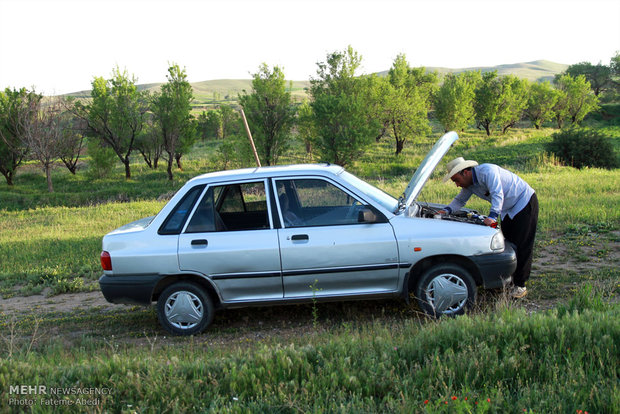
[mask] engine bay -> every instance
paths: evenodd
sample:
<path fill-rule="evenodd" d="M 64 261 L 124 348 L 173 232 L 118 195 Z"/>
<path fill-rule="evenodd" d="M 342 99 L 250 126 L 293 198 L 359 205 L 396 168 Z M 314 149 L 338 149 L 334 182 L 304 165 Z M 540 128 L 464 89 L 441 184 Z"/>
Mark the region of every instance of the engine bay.
<path fill-rule="evenodd" d="M 484 222 L 485 216 L 477 212 L 476 210 L 464 209 L 459 210 L 450 214 L 440 214 L 439 211 L 445 209 L 445 205 L 426 203 L 416 203 L 416 211 L 412 211 L 412 216 L 416 217 L 445 220 L 462 222 L 480 225 L 485 225 Z"/>

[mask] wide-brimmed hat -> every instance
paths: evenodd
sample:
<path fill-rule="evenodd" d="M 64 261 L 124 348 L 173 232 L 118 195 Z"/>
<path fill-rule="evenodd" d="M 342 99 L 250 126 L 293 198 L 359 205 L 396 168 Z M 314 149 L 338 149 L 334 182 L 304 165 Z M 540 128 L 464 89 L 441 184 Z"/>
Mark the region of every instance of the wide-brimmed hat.
<path fill-rule="evenodd" d="M 479 164 L 475 161 L 471 160 L 466 160 L 462 157 L 458 157 L 448 163 L 446 167 L 448 172 L 443 178 L 443 182 L 446 182 L 453 176 L 464 169 L 471 167 L 477 166 Z"/>

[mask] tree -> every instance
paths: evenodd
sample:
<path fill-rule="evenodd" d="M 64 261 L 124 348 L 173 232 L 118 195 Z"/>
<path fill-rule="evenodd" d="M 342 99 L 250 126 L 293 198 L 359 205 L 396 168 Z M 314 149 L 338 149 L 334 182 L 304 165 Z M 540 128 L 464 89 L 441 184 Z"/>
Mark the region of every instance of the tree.
<path fill-rule="evenodd" d="M 491 136 L 491 128 L 496 122 L 499 106 L 501 102 L 501 83 L 496 71 L 483 73 L 481 81 L 476 89 L 474 105 L 475 113 L 475 117 L 477 124 L 485 129 L 487 136 Z"/>
<path fill-rule="evenodd" d="M 218 109 L 221 115 L 222 129 L 222 133 L 221 138 L 225 139 L 226 138 L 232 135 L 237 135 L 241 133 L 241 117 L 238 111 L 234 109 L 231 105 L 226 104 L 222 104 Z"/>
<path fill-rule="evenodd" d="M 193 98 L 192 88 L 187 79 L 186 71 L 174 63 L 168 68 L 167 83 L 161 87 L 161 91 L 153 96 L 151 107 L 157 126 L 162 136 L 164 149 L 168 156 L 167 169 L 168 180 L 173 181 L 172 165 L 175 159 L 180 168 L 180 157 L 187 148 L 189 142 L 195 138 L 194 125 L 191 115 L 191 102 Z"/>
<path fill-rule="evenodd" d="M 435 108 L 435 115 L 443 126 L 445 131 L 456 130 L 463 131 L 471 122 L 474 118 L 475 113 L 474 108 L 475 93 L 476 87 L 481 78 L 480 71 L 474 72 L 465 72 L 458 74 L 448 74 L 435 96 L 434 102 Z"/>
<path fill-rule="evenodd" d="M 491 129 L 497 126 L 501 127 L 503 134 L 520 119 L 527 102 L 527 81 L 520 79 L 514 75 L 498 76 L 496 71 L 487 72 L 482 75 L 482 80 L 476 90 L 476 96 L 474 105 L 476 120 L 479 126 L 484 127 L 488 137 L 491 135 Z"/>
<path fill-rule="evenodd" d="M 611 85 L 611 67 L 600 64 L 594 65 L 589 62 L 581 62 L 576 64 L 570 65 L 564 73 L 556 77 L 557 81 L 563 75 L 569 75 L 576 79 L 579 75 L 583 75 L 594 92 L 595 96 L 597 96 Z"/>
<path fill-rule="evenodd" d="M 66 110 L 63 115 L 67 120 L 63 133 L 63 138 L 60 144 L 60 159 L 71 173 L 75 175 L 79 159 L 85 143 L 85 135 L 87 131 L 87 123 L 82 119 L 75 116 L 72 104 L 72 102 L 68 100 L 64 100 L 64 103 Z"/>
<path fill-rule="evenodd" d="M 314 120 L 314 116 L 311 105 L 308 100 L 304 100 L 297 110 L 298 117 L 297 120 L 297 130 L 299 137 L 303 140 L 307 154 L 312 156 L 312 144 L 313 140 L 317 135 L 317 129 Z"/>
<path fill-rule="evenodd" d="M 500 104 L 498 108 L 497 118 L 497 122 L 501 128 L 503 134 L 520 120 L 527 105 L 529 83 L 526 79 L 521 79 L 513 75 L 507 75 L 500 78 L 502 87 Z"/>
<path fill-rule="evenodd" d="M 292 104 L 291 95 L 286 89 L 286 82 L 282 71 L 277 65 L 271 69 L 263 62 L 257 73 L 253 74 L 252 91 L 249 95 L 244 89 L 244 95 L 238 96 L 255 140 L 257 152 L 266 165 L 273 165 L 277 163 L 278 159 L 287 148 L 290 132 L 294 122 L 295 110 Z"/>
<path fill-rule="evenodd" d="M 317 78 L 311 80 L 312 110 L 314 114 L 317 136 L 314 143 L 322 158 L 326 161 L 345 166 L 361 155 L 365 149 L 372 141 L 380 126 L 378 122 L 372 118 L 368 103 L 369 98 L 368 83 L 362 78 L 354 76 L 361 63 L 361 56 L 349 46 L 346 51 L 338 51 L 328 54 L 326 61 L 318 63 Z"/>
<path fill-rule="evenodd" d="M 24 88 L 18 90 L 6 88 L 4 92 L 0 92 L 0 172 L 6 178 L 7 185 L 12 186 L 15 172 L 30 149 L 24 139 L 24 130 L 23 125 L 25 114 L 31 114 L 30 109 L 31 106 L 39 103 L 42 97 L 34 91 L 29 91 Z"/>
<path fill-rule="evenodd" d="M 592 111 L 598 109 L 598 98 L 593 92 L 584 75 L 580 75 L 576 77 L 569 75 L 562 75 L 557 81 L 557 88 L 565 93 L 565 102 L 561 102 L 565 105 L 565 112 L 571 120 L 571 124 L 579 124 L 587 114 Z"/>
<path fill-rule="evenodd" d="M 546 121 L 552 119 L 554 116 L 554 108 L 559 99 L 560 95 L 547 80 L 546 82 L 540 83 L 536 82 L 531 84 L 529 92 L 527 105 L 524 112 L 526 116 L 532 123 L 536 129 L 540 129 L 541 125 Z"/>
<path fill-rule="evenodd" d="M 200 137 L 203 139 L 213 138 L 218 139 L 222 137 L 222 116 L 221 112 L 217 109 L 212 109 L 214 110 L 204 111 L 199 115 L 198 120 L 198 129 Z"/>
<path fill-rule="evenodd" d="M 64 114 L 65 106 L 62 101 L 62 98 L 56 97 L 42 105 L 40 100 L 31 101 L 27 111 L 22 113 L 19 121 L 24 132 L 23 139 L 26 144 L 30 149 L 30 152 L 35 159 L 38 160 L 46 175 L 47 184 L 49 192 L 53 192 L 53 186 L 51 172 L 54 162 L 59 158 L 62 153 L 62 143 L 64 139 L 64 131 L 69 125 L 69 118 Z"/>
<path fill-rule="evenodd" d="M 404 55 L 400 54 L 396 58 L 391 69 L 389 70 L 387 78 L 379 88 L 379 116 L 382 124 L 395 140 L 396 146 L 395 155 L 399 155 L 402 151 L 406 141 L 420 135 L 424 136 L 429 133 L 431 129 L 428 122 L 428 111 L 432 94 L 436 86 L 437 78 L 436 73 L 427 73 L 424 68 L 411 68 Z"/>
<path fill-rule="evenodd" d="M 98 138 L 114 151 L 125 167 L 125 179 L 131 179 L 130 164 L 130 155 L 134 148 L 135 139 L 143 127 L 144 115 L 147 109 L 145 95 L 137 90 L 135 77 L 130 78 L 126 70 L 122 72 L 118 67 L 113 70 L 111 79 L 107 80 L 97 76 L 93 81 L 91 94 L 92 102 L 85 105 L 79 102 L 75 104 L 76 114 L 86 121 L 91 135 Z"/>
<path fill-rule="evenodd" d="M 159 160 L 164 150 L 163 139 L 162 134 L 160 129 L 156 127 L 155 122 L 153 118 L 153 114 L 149 114 L 146 118 L 145 123 L 142 130 L 136 139 L 135 146 L 142 156 L 148 167 L 152 169 L 157 169 Z"/>

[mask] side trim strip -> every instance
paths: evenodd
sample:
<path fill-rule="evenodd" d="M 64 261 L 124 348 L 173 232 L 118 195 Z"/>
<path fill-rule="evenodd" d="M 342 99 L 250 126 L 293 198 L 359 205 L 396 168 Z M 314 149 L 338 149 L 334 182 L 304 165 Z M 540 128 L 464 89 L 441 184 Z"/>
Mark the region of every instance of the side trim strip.
<path fill-rule="evenodd" d="M 392 263 L 390 264 L 383 264 L 347 267 L 340 267 L 313 269 L 292 270 L 281 272 L 244 273 L 238 274 L 220 274 L 211 276 L 211 280 L 241 279 L 256 278 L 282 277 L 301 276 L 315 274 L 340 273 L 357 272 L 395 269 L 408 268 L 412 267 L 410 263 Z"/>

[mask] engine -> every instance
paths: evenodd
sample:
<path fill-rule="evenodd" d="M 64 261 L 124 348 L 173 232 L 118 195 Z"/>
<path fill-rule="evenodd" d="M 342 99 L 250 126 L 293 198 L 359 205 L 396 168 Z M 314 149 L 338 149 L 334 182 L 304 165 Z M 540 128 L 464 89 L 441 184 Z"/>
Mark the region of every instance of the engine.
<path fill-rule="evenodd" d="M 474 210 L 462 209 L 451 214 L 439 214 L 438 211 L 445 209 L 444 205 L 426 203 L 422 204 L 421 203 L 417 205 L 418 209 L 414 216 L 424 218 L 440 219 L 444 220 L 464 222 L 473 224 L 484 225 L 485 216 Z"/>

